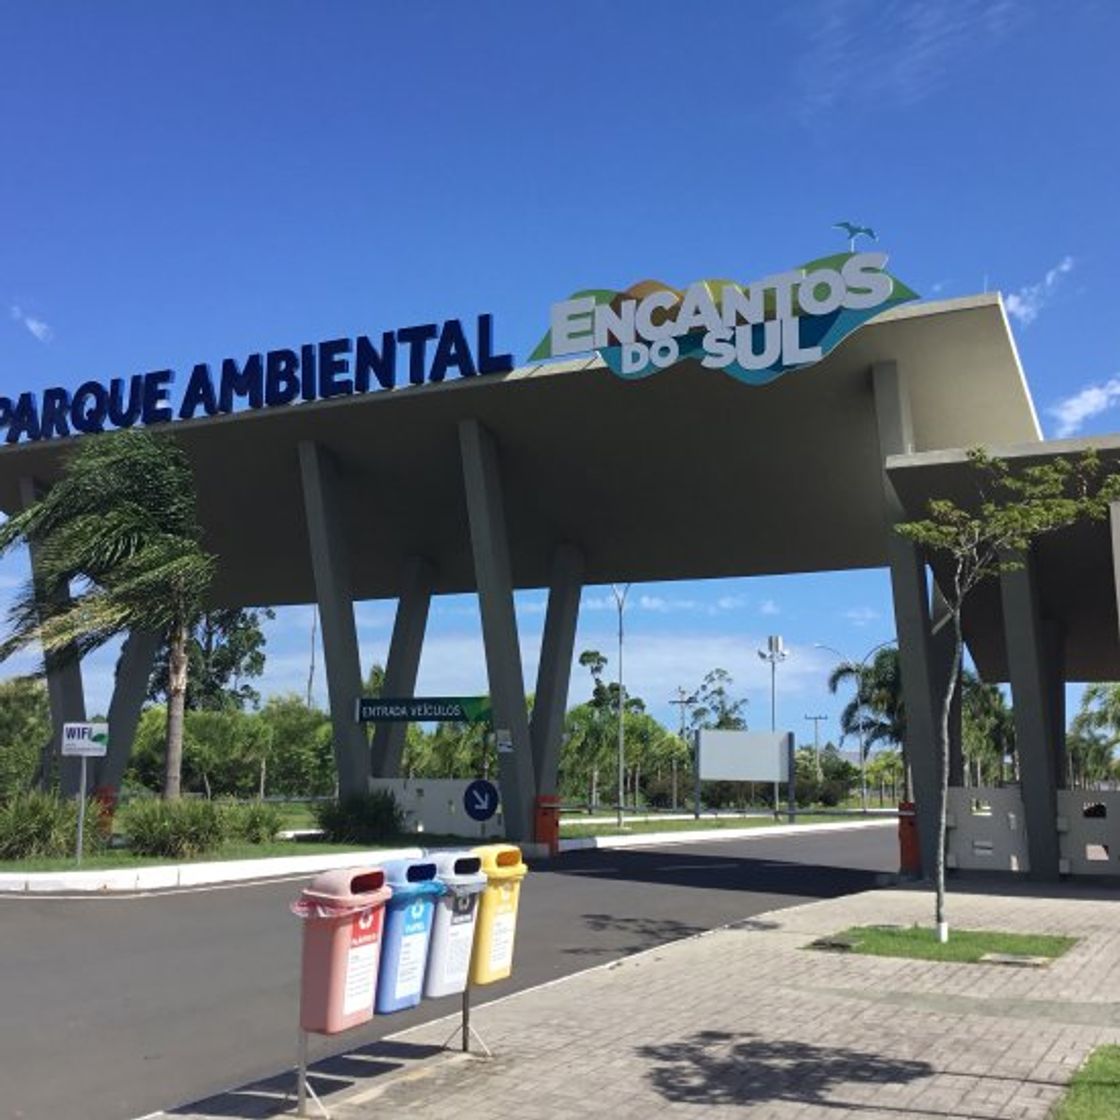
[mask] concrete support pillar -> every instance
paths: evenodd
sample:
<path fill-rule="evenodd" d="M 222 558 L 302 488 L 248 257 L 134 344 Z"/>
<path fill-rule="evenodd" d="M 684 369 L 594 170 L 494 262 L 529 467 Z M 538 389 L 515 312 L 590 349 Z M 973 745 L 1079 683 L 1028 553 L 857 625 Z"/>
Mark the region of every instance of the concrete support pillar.
<path fill-rule="evenodd" d="M 1055 625 L 1047 623 L 1041 615 L 1033 555 L 1028 555 L 1024 567 L 1000 576 L 1007 654 L 1031 875 L 1044 881 L 1058 878 L 1059 852 L 1056 791 L 1062 785 L 1064 750 L 1064 691 L 1061 664 L 1061 633 Z"/>
<path fill-rule="evenodd" d="M 499 740 L 499 767 L 506 829 L 512 840 L 532 839 L 533 799 L 536 785 L 514 604 L 511 570 L 497 450 L 491 433 L 474 418 L 460 421 L 459 432 L 474 565 L 477 584 L 495 732 Z M 503 750 L 500 742 L 508 737 L 512 747 Z"/>
<path fill-rule="evenodd" d="M 531 723 L 532 750 L 537 792 L 541 795 L 556 795 L 564 721 L 584 571 L 583 555 L 573 545 L 560 545 L 553 556 L 549 594 Z"/>
<path fill-rule="evenodd" d="M 946 683 L 938 669 L 948 670 L 945 664 L 938 666 L 931 629 L 929 586 L 924 558 L 917 547 L 894 531 L 894 526 L 905 519 L 901 504 L 884 470 L 885 529 L 888 535 L 887 547 L 907 721 L 906 759 L 910 765 L 924 876 L 932 876 L 936 865 L 940 790 L 939 697 Z M 895 363 L 878 363 L 871 369 L 880 452 L 884 465 L 887 456 L 913 451 L 913 432 L 908 395 Z"/>
<path fill-rule="evenodd" d="M 324 449 L 312 441 L 300 441 L 299 450 L 302 484 L 322 638 L 340 796 L 346 796 L 368 792 L 369 752 L 365 729 L 356 722 L 356 704 L 361 694 L 362 682 L 346 549 L 338 503 L 338 484 L 336 466 Z"/>
<path fill-rule="evenodd" d="M 433 588 L 434 570 L 425 560 L 413 559 L 406 567 L 385 669 L 383 693 L 386 698 L 414 697 L 418 670 Z M 372 742 L 371 771 L 375 778 L 399 777 L 408 724 L 404 723 L 380 723 L 375 726 Z"/>
<path fill-rule="evenodd" d="M 98 761 L 91 778 L 91 788 L 107 787 L 118 791 L 130 759 L 143 704 L 147 697 L 149 683 L 155 659 L 160 643 L 160 635 L 150 631 L 132 631 L 126 638 L 117 662 L 114 688 L 108 712 L 109 748 L 107 756 Z"/>
<path fill-rule="evenodd" d="M 52 725 L 51 758 L 59 760 L 59 784 L 63 796 L 75 796 L 80 788 L 80 758 L 60 758 L 62 731 L 64 722 L 84 722 L 86 715 L 80 663 L 76 649 L 71 649 L 45 658 L 47 691 Z M 38 499 L 40 489 L 34 479 L 25 477 L 20 479 L 20 496 L 25 509 Z M 33 579 L 37 580 L 39 549 L 32 543 L 29 550 Z M 61 598 L 68 599 L 68 592 L 62 591 Z M 46 600 L 40 597 L 40 602 L 46 605 Z"/>

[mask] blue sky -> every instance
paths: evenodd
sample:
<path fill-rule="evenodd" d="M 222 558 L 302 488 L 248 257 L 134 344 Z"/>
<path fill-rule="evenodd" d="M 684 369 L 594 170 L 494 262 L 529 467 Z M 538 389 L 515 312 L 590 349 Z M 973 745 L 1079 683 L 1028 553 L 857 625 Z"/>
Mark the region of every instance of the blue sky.
<path fill-rule="evenodd" d="M 1117 431 L 1120 388 L 1111 263 L 1120 230 L 1114 65 L 1120 10 L 1114 3 L 1028 4 L 983 0 L 923 4 L 811 0 L 795 5 L 568 2 L 564 4 L 40 3 L 6 0 L 0 58 L 5 158 L 0 166 L 0 394 L 138 372 L 294 343 L 493 311 L 500 343 L 523 359 L 543 332 L 550 303 L 584 286 L 622 286 L 647 275 L 680 285 L 704 276 L 759 277 L 844 246 L 832 223 L 849 218 L 875 226 L 895 273 L 928 298 L 1002 290 L 1046 434 Z M 767 633 L 783 633 L 792 655 L 779 672 L 779 722 L 808 732 L 804 714 L 838 712 L 823 683 L 833 658 L 817 641 L 857 658 L 893 633 L 884 573 L 635 587 L 628 613 L 627 680 L 662 719 L 675 719 L 667 700 L 718 664 L 733 673 L 755 727 L 769 724 L 768 672 L 754 652 Z M 485 690 L 475 602 L 457 598 L 436 604 L 419 687 L 429 693 Z M 305 687 L 311 609 L 284 610 L 270 628 L 266 693 Z M 615 620 L 607 588 L 587 592 L 578 643 L 612 652 Z M 358 607 L 364 667 L 386 655 L 392 604 Z M 519 597 L 529 685 L 543 618 L 541 593 Z M 107 704 L 112 658 L 108 652 L 87 667 L 91 709 Z M 24 575 L 22 556 L 0 564 L 0 590 Z M 587 690 L 576 675 L 571 700 Z"/>

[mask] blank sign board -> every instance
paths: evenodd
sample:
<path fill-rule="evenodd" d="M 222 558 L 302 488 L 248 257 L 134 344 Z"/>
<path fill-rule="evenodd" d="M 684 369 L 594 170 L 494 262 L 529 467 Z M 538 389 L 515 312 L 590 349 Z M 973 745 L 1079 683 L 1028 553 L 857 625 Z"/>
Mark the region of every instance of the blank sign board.
<path fill-rule="evenodd" d="M 792 734 L 787 732 L 757 732 L 722 730 L 701 730 L 699 734 L 699 772 L 702 780 L 768 781 L 786 782 L 789 774 L 789 756 L 792 744 Z"/>

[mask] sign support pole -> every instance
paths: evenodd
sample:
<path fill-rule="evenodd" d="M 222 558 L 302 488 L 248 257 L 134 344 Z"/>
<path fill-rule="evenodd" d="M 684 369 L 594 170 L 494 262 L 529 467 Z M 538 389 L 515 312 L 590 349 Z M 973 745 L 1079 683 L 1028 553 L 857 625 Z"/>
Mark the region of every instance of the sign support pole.
<path fill-rule="evenodd" d="M 444 1043 L 445 1050 L 451 1041 L 458 1033 L 461 1037 L 461 1049 L 463 1053 L 470 1053 L 470 1038 L 473 1037 L 487 1058 L 492 1058 L 493 1054 L 477 1030 L 470 1023 L 470 984 L 469 979 L 462 994 L 460 1023 Z"/>
<path fill-rule="evenodd" d="M 306 1110 L 308 1094 L 314 1102 L 320 1113 L 326 1120 L 330 1120 L 330 1115 L 308 1080 L 307 1068 L 308 1064 L 308 1032 L 301 1028 L 299 1032 L 297 1068 L 297 1104 L 295 1116 L 303 1118 L 309 1116 Z"/>
<path fill-rule="evenodd" d="M 83 754 L 80 760 L 80 777 L 76 853 L 77 866 L 81 865 L 84 842 L 84 829 L 86 806 L 87 768 L 87 757 Z"/>
<path fill-rule="evenodd" d="M 701 812 L 701 801 L 700 744 L 700 734 L 698 730 L 694 732 L 694 818 L 699 820 Z"/>

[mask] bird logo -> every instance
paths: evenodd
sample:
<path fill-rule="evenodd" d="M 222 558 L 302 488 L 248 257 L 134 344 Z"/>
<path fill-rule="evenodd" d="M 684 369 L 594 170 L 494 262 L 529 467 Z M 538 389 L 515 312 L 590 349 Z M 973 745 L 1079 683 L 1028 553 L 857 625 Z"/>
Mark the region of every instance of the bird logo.
<path fill-rule="evenodd" d="M 874 230 L 869 227 L 858 225 L 848 221 L 843 221 L 834 224 L 833 228 L 841 229 L 845 231 L 849 239 L 849 251 L 854 253 L 856 238 L 861 235 L 868 237 L 872 240 L 878 240 Z"/>

